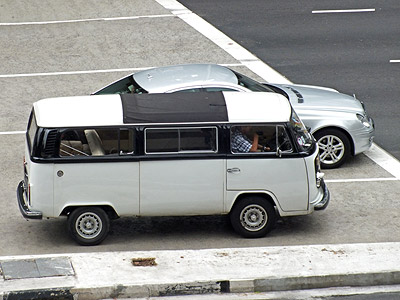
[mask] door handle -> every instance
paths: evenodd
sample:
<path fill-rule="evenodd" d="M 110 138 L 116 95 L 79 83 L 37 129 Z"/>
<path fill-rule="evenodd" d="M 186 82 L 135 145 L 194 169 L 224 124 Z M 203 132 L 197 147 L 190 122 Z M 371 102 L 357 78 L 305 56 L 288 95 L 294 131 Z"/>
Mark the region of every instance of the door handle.
<path fill-rule="evenodd" d="M 239 168 L 235 167 L 236 168 L 231 168 L 227 169 L 227 172 L 230 173 L 240 173 L 241 170 Z"/>

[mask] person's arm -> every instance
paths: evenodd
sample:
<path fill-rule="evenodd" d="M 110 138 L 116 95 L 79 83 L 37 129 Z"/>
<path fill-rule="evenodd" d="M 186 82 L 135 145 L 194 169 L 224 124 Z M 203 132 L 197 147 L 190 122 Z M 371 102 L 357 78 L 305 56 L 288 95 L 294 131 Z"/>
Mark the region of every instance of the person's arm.
<path fill-rule="evenodd" d="M 254 133 L 253 138 L 252 147 L 250 148 L 250 152 L 256 152 L 258 148 L 258 145 L 259 137 L 257 133 Z"/>

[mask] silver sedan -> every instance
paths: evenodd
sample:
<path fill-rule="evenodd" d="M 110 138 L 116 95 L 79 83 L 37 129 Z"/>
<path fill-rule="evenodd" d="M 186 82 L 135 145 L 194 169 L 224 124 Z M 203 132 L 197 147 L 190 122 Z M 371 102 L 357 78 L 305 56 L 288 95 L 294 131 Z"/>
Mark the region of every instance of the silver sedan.
<path fill-rule="evenodd" d="M 321 164 L 323 168 L 336 168 L 343 164 L 350 155 L 356 155 L 369 149 L 372 144 L 375 130 L 373 120 L 367 114 L 363 103 L 354 97 L 340 93 L 334 89 L 314 86 L 286 84 L 260 83 L 244 75 L 223 66 L 212 64 L 188 64 L 162 67 L 141 71 L 122 78 L 92 94 L 137 93 L 161 93 L 184 92 L 217 91 L 234 91 L 249 92 L 264 91 L 279 93 L 287 97 L 298 114 L 318 142 L 320 150 Z"/>

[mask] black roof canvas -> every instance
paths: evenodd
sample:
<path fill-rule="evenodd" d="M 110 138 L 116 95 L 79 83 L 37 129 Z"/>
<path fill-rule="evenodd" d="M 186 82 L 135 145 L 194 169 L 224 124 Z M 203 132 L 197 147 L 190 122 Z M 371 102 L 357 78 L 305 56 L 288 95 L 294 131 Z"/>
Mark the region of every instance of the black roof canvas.
<path fill-rule="evenodd" d="M 228 122 L 228 116 L 225 100 L 222 92 L 213 92 L 209 93 L 205 92 L 182 92 L 180 93 L 146 94 L 121 94 L 121 98 L 123 110 L 123 122 L 136 124 L 147 123 L 176 123 L 199 122 Z"/>

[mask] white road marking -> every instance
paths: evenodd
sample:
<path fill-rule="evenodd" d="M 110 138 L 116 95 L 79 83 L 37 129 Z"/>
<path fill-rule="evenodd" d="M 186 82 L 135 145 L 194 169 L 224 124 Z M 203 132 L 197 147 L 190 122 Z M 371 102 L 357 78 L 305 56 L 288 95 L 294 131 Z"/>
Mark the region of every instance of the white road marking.
<path fill-rule="evenodd" d="M 170 11 L 199 32 L 212 41 L 256 74 L 264 79 L 268 79 L 269 82 L 280 83 L 291 83 L 288 79 L 266 64 L 246 49 L 241 46 L 234 41 L 219 30 L 191 11 L 181 4 L 174 0 L 155 0 L 161 5 Z"/>
<path fill-rule="evenodd" d="M 351 9 L 333 10 L 315 10 L 311 12 L 314 14 L 321 14 L 338 13 L 358 13 L 371 12 L 375 12 L 376 10 L 375 8 L 371 8 L 369 9 Z"/>
<path fill-rule="evenodd" d="M 130 20 L 146 18 L 155 18 L 174 17 L 174 15 L 168 14 L 164 15 L 153 15 L 137 16 L 119 17 L 101 18 L 87 19 L 65 20 L 53 21 L 31 22 L 26 22 L 4 23 L 0 23 L 0 26 L 16 26 L 37 25 L 45 25 L 54 24 L 73 23 L 88 22 L 99 21 L 111 21 Z"/>
<path fill-rule="evenodd" d="M 369 178 L 343 179 L 329 179 L 323 180 L 327 183 L 345 183 L 362 182 L 370 182 L 389 181 L 399 181 L 400 179 L 400 178 L 391 177 L 389 178 Z"/>
<path fill-rule="evenodd" d="M 373 144 L 370 150 L 369 150 L 363 153 L 377 164 L 395 177 L 395 178 L 400 179 L 400 163 L 397 159 L 377 145 Z"/>
<path fill-rule="evenodd" d="M 9 131 L 7 132 L 0 132 L 0 135 L 11 135 L 24 134 L 27 132 L 25 131 Z"/>
<path fill-rule="evenodd" d="M 400 60 L 391 60 L 388 62 L 393 63 L 400 63 Z"/>
<path fill-rule="evenodd" d="M 49 76 L 70 75 L 89 74 L 100 73 L 123 72 L 135 72 L 144 70 L 152 68 L 155 68 L 148 66 L 150 67 L 130 68 L 113 69 L 93 70 L 76 71 L 56 72 L 50 72 L 32 73 L 10 74 L 6 74 L 0 75 L 0 78 L 6 78 L 29 77 Z M 235 64 L 221 64 L 221 65 L 229 67 L 236 66 L 241 66 L 244 64 L 237 63 Z"/>

